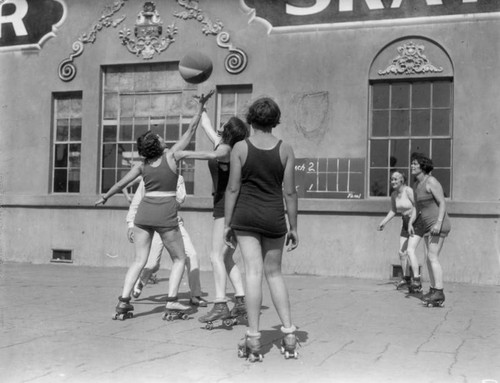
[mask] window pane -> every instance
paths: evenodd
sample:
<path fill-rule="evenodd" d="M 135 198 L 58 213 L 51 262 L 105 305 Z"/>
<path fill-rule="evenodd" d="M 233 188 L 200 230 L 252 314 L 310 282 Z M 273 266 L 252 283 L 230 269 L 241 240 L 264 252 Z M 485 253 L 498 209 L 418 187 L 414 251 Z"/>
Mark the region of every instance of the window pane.
<path fill-rule="evenodd" d="M 164 137 L 165 133 L 164 132 L 165 123 L 165 119 L 160 119 L 156 118 L 158 119 L 152 120 L 150 122 L 150 130 L 153 134 L 157 134 L 161 136 L 162 137 Z"/>
<path fill-rule="evenodd" d="M 55 150 L 54 167 L 59 168 L 68 166 L 68 145 L 66 144 L 56 144 L 55 146 Z"/>
<path fill-rule="evenodd" d="M 244 92 L 240 93 L 237 94 L 237 113 L 240 115 L 245 115 L 249 106 L 250 106 L 251 97 L 251 93 L 250 91 L 245 93 Z"/>
<path fill-rule="evenodd" d="M 134 146 L 133 144 L 119 144 L 119 151 L 118 166 L 120 167 L 129 168 L 129 169 L 134 165 L 135 155 L 133 150 Z"/>
<path fill-rule="evenodd" d="M 433 82 L 433 107 L 451 107 L 451 82 Z"/>
<path fill-rule="evenodd" d="M 435 167 L 451 167 L 451 140 L 448 139 L 444 140 L 436 140 L 436 139 L 432 141 L 432 159 Z"/>
<path fill-rule="evenodd" d="M 430 108 L 431 90 L 431 86 L 430 82 L 417 82 L 413 83 L 412 90 L 412 108 Z"/>
<path fill-rule="evenodd" d="M 69 125 L 68 127 L 69 122 L 67 118 L 63 119 L 59 119 L 57 120 L 56 141 L 67 141 L 68 139 Z"/>
<path fill-rule="evenodd" d="M 148 118 L 136 118 L 134 121 L 134 140 L 137 140 L 138 138 L 149 130 L 148 123 Z"/>
<path fill-rule="evenodd" d="M 114 125 L 107 125 L 103 127 L 103 141 L 106 142 L 116 142 L 117 138 L 117 127 Z"/>
<path fill-rule="evenodd" d="M 166 96 L 166 113 L 164 113 L 168 116 L 173 115 L 180 115 L 181 109 L 181 100 L 179 96 L 179 94 L 169 94 L 167 95 Z"/>
<path fill-rule="evenodd" d="M 405 136 L 405 137 L 409 136 L 409 110 L 393 110 L 391 116 L 391 137 L 398 136 Z"/>
<path fill-rule="evenodd" d="M 376 137 L 387 137 L 389 134 L 389 111 L 388 110 L 384 111 L 373 111 L 372 116 L 372 135 Z"/>
<path fill-rule="evenodd" d="M 116 91 L 119 89 L 120 81 L 120 72 L 119 68 L 118 68 L 111 67 L 107 68 L 106 73 L 104 84 L 104 90 L 107 91 Z"/>
<path fill-rule="evenodd" d="M 114 168 L 116 165 L 116 144 L 104 144 L 103 147 L 103 162 L 102 166 L 105 168 Z"/>
<path fill-rule="evenodd" d="M 159 94 L 161 95 L 152 95 L 151 98 L 151 104 L 150 115 L 153 116 L 164 116 L 165 114 L 165 108 L 167 101 L 167 95 L 163 94 Z"/>
<path fill-rule="evenodd" d="M 389 162 L 391 169 L 397 168 L 398 169 L 408 168 L 409 164 L 409 140 L 391 140 L 391 154 Z"/>
<path fill-rule="evenodd" d="M 68 191 L 67 190 L 67 170 L 65 169 L 56 169 L 54 170 L 53 191 L 57 193 Z"/>
<path fill-rule="evenodd" d="M 129 118 L 123 118 L 121 119 L 119 140 L 122 141 L 132 141 L 133 139 L 133 119 Z"/>
<path fill-rule="evenodd" d="M 451 194 L 450 195 L 451 185 L 451 171 L 448 169 L 435 169 L 432 171 L 432 175 L 440 182 L 443 189 L 444 194 L 446 198 L 449 198 Z"/>
<path fill-rule="evenodd" d="M 103 114 L 105 119 L 115 119 L 118 117 L 119 103 L 119 99 L 117 94 L 107 94 L 104 99 L 104 110 Z"/>
<path fill-rule="evenodd" d="M 165 140 L 168 141 L 174 141 L 178 140 L 180 136 L 179 131 L 180 133 L 180 117 L 178 116 L 170 116 L 167 118 L 166 125 L 166 129 Z"/>
<path fill-rule="evenodd" d="M 60 118 L 67 118 L 71 117 L 71 99 L 69 98 L 62 98 L 56 100 L 56 109 L 57 117 Z"/>
<path fill-rule="evenodd" d="M 230 93 L 231 94 L 226 94 L 222 93 L 221 96 L 221 114 L 229 114 L 234 115 L 236 110 L 235 99 L 234 94 Z"/>
<path fill-rule="evenodd" d="M 80 170 L 78 169 L 71 169 L 69 170 L 68 179 L 68 192 L 76 193 L 79 192 L 80 188 Z"/>
<path fill-rule="evenodd" d="M 370 153 L 371 157 L 370 164 L 371 167 L 387 167 L 389 163 L 388 160 L 388 141 L 384 140 L 378 141 L 380 140 L 375 140 L 371 142 L 371 149 Z"/>
<path fill-rule="evenodd" d="M 388 196 L 388 189 L 387 187 L 389 183 L 389 175 L 388 170 L 384 169 L 385 170 L 379 169 L 372 169 L 370 172 L 370 196 Z"/>
<path fill-rule="evenodd" d="M 166 69 L 164 65 L 155 65 L 152 67 L 151 78 L 151 90 L 155 91 L 168 89 L 171 85 L 168 77 L 170 73 Z"/>
<path fill-rule="evenodd" d="M 415 153 L 421 153 L 425 155 L 425 156 L 429 156 L 430 150 L 430 140 L 424 139 L 420 140 L 418 139 L 416 140 L 411 140 L 411 143 L 410 154 Z"/>
<path fill-rule="evenodd" d="M 70 121 L 70 141 L 81 141 L 81 133 L 82 123 L 81 119 L 79 119 L 75 118 Z"/>
<path fill-rule="evenodd" d="M 72 168 L 80 168 L 81 160 L 81 144 L 70 144 L 69 147 L 69 167 Z"/>
<path fill-rule="evenodd" d="M 374 84 L 372 88 L 372 99 L 373 109 L 389 109 L 389 100 L 390 88 L 388 84 Z"/>
<path fill-rule="evenodd" d="M 134 90 L 137 91 L 146 91 L 150 89 L 151 88 L 150 79 L 150 70 L 149 66 L 138 66 L 134 75 Z"/>
<path fill-rule="evenodd" d="M 135 100 L 135 108 L 134 115 L 138 117 L 146 117 L 150 115 L 150 95 L 136 95 Z"/>
<path fill-rule="evenodd" d="M 115 169 L 105 169 L 103 170 L 102 171 L 102 192 L 104 193 L 108 191 L 115 183 Z"/>
<path fill-rule="evenodd" d="M 185 116 L 191 116 L 195 115 L 198 110 L 198 104 L 194 99 L 193 97 L 197 95 L 196 91 L 185 91 L 182 95 L 182 107 L 181 114 Z"/>
<path fill-rule="evenodd" d="M 448 136 L 450 133 L 450 111 L 447 109 L 432 109 L 432 134 L 436 136 L 441 136 L 443 135 Z"/>
<path fill-rule="evenodd" d="M 422 110 L 412 110 L 411 117 L 411 135 L 416 136 L 429 136 L 430 132 L 430 109 L 424 109 Z"/>
<path fill-rule="evenodd" d="M 410 102 L 410 83 L 397 83 L 392 85 L 391 92 L 392 90 L 391 97 L 391 107 L 396 109 L 405 108 L 409 108 Z"/>
<path fill-rule="evenodd" d="M 123 117 L 132 117 L 134 114 L 134 105 L 135 97 L 132 95 L 121 95 L 120 98 L 120 115 Z"/>

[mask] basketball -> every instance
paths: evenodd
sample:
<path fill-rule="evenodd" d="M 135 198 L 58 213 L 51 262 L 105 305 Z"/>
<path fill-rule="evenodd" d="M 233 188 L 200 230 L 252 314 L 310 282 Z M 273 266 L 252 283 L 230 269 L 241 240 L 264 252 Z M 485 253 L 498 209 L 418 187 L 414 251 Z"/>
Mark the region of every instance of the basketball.
<path fill-rule="evenodd" d="M 193 84 L 199 84 L 207 80 L 210 76 L 212 72 L 213 67 L 212 62 L 209 57 L 201 53 L 197 52 L 190 52 L 181 59 L 179 63 L 179 72 L 182 78 L 187 82 Z"/>

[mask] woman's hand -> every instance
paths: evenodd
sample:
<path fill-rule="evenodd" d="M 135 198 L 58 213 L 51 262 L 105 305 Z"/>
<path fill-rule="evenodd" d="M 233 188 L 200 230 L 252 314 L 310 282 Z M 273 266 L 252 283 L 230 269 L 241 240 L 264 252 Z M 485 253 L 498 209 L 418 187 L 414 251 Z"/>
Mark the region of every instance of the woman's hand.
<path fill-rule="evenodd" d="M 408 223 L 408 232 L 410 236 L 414 236 L 415 235 L 415 231 L 412 223 Z"/>
<path fill-rule="evenodd" d="M 128 239 L 130 243 L 134 243 L 134 238 L 135 240 L 134 233 L 134 228 L 132 227 L 130 228 L 128 228 L 127 235 Z"/>
<path fill-rule="evenodd" d="M 295 230 L 291 230 L 287 233 L 286 238 L 285 244 L 287 247 L 287 251 L 293 251 L 294 249 L 298 247 L 299 240 L 298 239 L 298 235 L 296 231 Z"/>
<path fill-rule="evenodd" d="M 104 195 L 100 195 L 102 196 L 95 202 L 95 206 L 102 205 L 104 205 L 107 201 L 108 197 L 107 199 Z"/>
<path fill-rule="evenodd" d="M 237 242 L 236 237 L 233 230 L 229 227 L 225 227 L 224 230 L 223 236 L 225 244 L 232 249 L 235 249 L 236 247 Z"/>
<path fill-rule="evenodd" d="M 434 224 L 430 231 L 430 234 L 433 235 L 439 235 L 441 231 L 442 222 L 441 221 L 437 221 L 436 224 Z"/>

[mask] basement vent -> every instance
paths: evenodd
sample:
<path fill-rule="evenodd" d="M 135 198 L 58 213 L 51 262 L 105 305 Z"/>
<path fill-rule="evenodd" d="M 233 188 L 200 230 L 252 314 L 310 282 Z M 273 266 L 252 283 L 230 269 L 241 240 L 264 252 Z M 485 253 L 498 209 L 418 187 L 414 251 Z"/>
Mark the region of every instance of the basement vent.
<path fill-rule="evenodd" d="M 52 252 L 52 257 L 51 262 L 56 263 L 72 263 L 72 250 L 53 249 Z"/>

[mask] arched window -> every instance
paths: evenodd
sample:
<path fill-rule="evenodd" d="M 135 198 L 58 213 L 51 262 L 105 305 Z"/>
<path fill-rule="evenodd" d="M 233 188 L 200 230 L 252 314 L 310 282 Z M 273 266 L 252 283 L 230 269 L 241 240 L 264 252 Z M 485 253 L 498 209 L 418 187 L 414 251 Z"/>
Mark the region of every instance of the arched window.
<path fill-rule="evenodd" d="M 396 169 L 404 172 L 412 183 L 410 160 L 411 154 L 415 152 L 423 153 L 433 160 L 435 168 L 432 173 L 441 182 L 446 197 L 450 197 L 452 184 L 453 96 L 453 68 L 450 58 L 442 48 L 430 40 L 420 37 L 405 37 L 391 43 L 379 52 L 371 65 L 369 79 L 370 98 L 369 113 L 369 145 L 368 149 L 369 163 L 369 197 L 389 196 L 391 192 L 390 181 L 390 173 Z"/>

